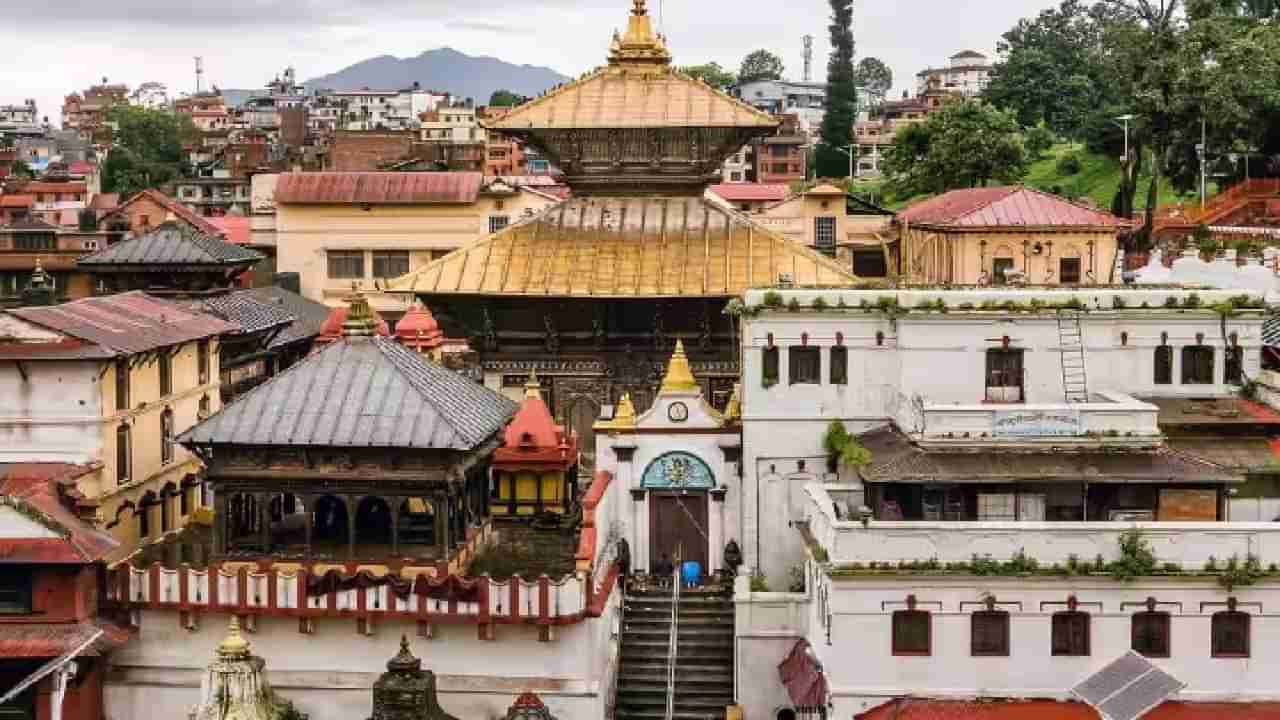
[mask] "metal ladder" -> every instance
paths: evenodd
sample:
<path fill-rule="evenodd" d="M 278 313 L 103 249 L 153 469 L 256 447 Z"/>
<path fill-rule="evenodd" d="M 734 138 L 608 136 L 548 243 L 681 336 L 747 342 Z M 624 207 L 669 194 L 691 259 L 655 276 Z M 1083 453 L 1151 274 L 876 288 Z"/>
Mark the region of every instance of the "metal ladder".
<path fill-rule="evenodd" d="M 1059 310 L 1057 318 L 1059 332 L 1064 394 L 1067 402 L 1087 402 L 1088 396 L 1083 332 L 1078 311 Z"/>

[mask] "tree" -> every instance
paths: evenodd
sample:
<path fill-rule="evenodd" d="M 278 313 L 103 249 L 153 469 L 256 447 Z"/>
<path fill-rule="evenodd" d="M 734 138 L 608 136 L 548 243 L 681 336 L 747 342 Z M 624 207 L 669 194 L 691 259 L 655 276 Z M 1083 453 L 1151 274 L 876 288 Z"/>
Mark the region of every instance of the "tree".
<path fill-rule="evenodd" d="M 739 85 L 762 80 L 778 80 L 782 78 L 784 67 L 782 60 L 777 56 L 767 50 L 761 49 L 752 52 L 746 56 L 742 62 L 737 79 Z"/>
<path fill-rule="evenodd" d="M 686 66 L 679 68 L 680 72 L 691 77 L 704 81 L 709 85 L 725 92 L 737 82 L 737 78 L 733 72 L 724 69 L 716 62 L 711 62 L 702 65 Z"/>
<path fill-rule="evenodd" d="M 1034 161 L 1043 158 L 1045 154 L 1053 145 L 1056 139 L 1053 132 L 1042 124 L 1027 129 L 1024 140 L 1025 147 Z"/>
<path fill-rule="evenodd" d="M 857 88 L 854 64 L 854 42 L 852 24 L 853 0 L 830 0 L 832 15 L 829 27 L 831 50 L 827 71 L 827 104 L 820 130 L 822 142 L 817 153 L 817 173 L 819 177 L 841 177 L 849 175 L 850 158 L 839 149 L 851 150 L 846 147 L 852 142 L 854 125 L 857 113 Z"/>
<path fill-rule="evenodd" d="M 498 107 L 515 107 L 525 102 L 529 99 L 506 89 L 498 89 L 493 92 L 489 100 L 489 106 Z"/>
<path fill-rule="evenodd" d="M 188 173 L 189 166 L 186 160 L 183 144 L 199 136 L 188 116 L 178 116 L 166 110 L 127 105 L 118 105 L 111 109 L 108 118 L 114 125 L 112 144 L 103 167 L 103 190 L 126 196 L 171 182 Z"/>
<path fill-rule="evenodd" d="M 941 193 L 953 189 L 985 186 L 988 182 L 1015 183 L 1026 174 L 1029 158 L 1023 142 L 1022 129 L 1011 114 L 979 101 L 949 103 L 930 115 L 924 122 L 907 126 L 900 130 L 885 160 L 884 169 L 894 193 L 899 197 L 909 197 L 925 193 Z"/>
<path fill-rule="evenodd" d="M 31 178 L 35 176 L 30 166 L 25 160 L 18 159 L 13 162 L 10 173 L 15 177 Z"/>
<path fill-rule="evenodd" d="M 882 102 L 893 84 L 893 75 L 891 70 L 881 59 L 874 57 L 867 57 L 860 60 L 854 72 L 856 84 L 865 90 L 867 94 Z"/>

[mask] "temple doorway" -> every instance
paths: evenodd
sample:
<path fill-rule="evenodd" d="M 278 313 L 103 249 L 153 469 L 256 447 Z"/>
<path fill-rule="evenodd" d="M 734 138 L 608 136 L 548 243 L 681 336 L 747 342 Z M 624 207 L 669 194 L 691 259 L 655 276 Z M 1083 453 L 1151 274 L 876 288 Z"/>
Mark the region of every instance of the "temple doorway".
<path fill-rule="evenodd" d="M 313 524 L 313 548 L 324 548 L 331 553 L 340 550 L 345 552 L 348 541 L 347 505 L 340 499 L 330 495 L 326 495 L 316 500 L 315 504 Z"/>
<path fill-rule="evenodd" d="M 700 563 L 704 574 L 708 572 L 710 552 L 708 516 L 708 496 L 704 491 L 689 494 L 651 493 L 649 499 L 650 525 L 650 567 L 656 567 L 665 559 L 672 563 L 695 561 Z"/>

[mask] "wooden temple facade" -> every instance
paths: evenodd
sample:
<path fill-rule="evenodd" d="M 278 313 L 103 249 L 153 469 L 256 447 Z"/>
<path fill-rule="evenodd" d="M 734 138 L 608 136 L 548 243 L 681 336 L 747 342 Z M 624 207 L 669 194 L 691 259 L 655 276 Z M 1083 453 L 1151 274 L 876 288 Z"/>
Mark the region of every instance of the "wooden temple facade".
<path fill-rule="evenodd" d="M 750 288 L 775 285 L 844 286 L 857 279 L 839 264 L 704 196 L 726 157 L 756 137 L 771 134 L 780 121 L 674 69 L 665 41 L 653 31 L 644 0 L 636 0 L 625 33 L 615 34 L 607 65 L 487 123 L 488 129 L 517 138 L 547 155 L 564 170 L 574 198 L 481 239 L 391 283 L 390 291 L 414 294 L 430 308 L 448 335 L 468 338 L 487 386 L 520 399 L 528 373 L 536 371 L 555 418 L 580 436 L 584 468 L 591 467 L 595 446 L 592 425 L 627 393 L 641 413 L 651 405 L 676 341 L 682 339 L 705 397 L 723 409 L 739 376 L 735 319 L 724 312 L 728 301 Z"/>

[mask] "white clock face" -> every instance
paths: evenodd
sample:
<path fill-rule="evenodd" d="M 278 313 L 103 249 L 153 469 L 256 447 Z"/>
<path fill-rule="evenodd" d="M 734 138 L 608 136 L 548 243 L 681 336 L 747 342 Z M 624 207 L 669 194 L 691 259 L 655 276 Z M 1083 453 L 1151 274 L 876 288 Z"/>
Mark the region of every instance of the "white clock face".
<path fill-rule="evenodd" d="M 668 416 L 671 421 L 679 423 L 687 420 L 689 413 L 687 405 L 681 402 L 673 402 L 668 409 Z"/>

